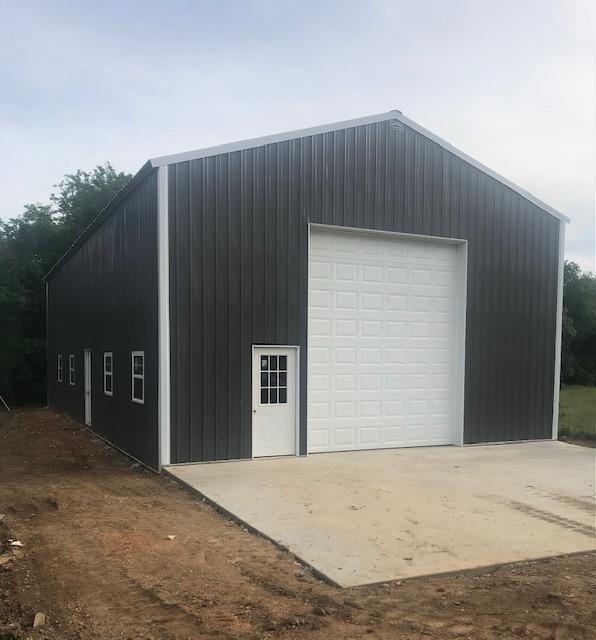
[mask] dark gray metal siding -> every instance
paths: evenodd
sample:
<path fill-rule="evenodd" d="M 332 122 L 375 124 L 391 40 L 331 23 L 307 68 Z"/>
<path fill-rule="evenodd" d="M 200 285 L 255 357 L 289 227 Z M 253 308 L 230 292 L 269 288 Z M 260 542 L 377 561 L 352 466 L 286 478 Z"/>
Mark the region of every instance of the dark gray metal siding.
<path fill-rule="evenodd" d="M 171 321 L 172 461 L 179 462 L 249 457 L 251 453 L 251 346 L 256 343 L 301 345 L 301 453 L 306 449 L 307 244 L 308 222 L 468 239 L 465 417 L 465 443 L 551 437 L 559 221 L 507 187 L 401 123 L 388 121 L 175 164 L 168 167 L 171 277 L 170 306 Z"/>
<path fill-rule="evenodd" d="M 92 430 L 152 468 L 158 468 L 158 275 L 157 252 L 157 173 L 154 169 L 78 247 L 50 277 L 48 283 L 48 388 L 50 405 L 80 422 L 84 421 L 83 351 L 86 347 L 92 349 Z M 145 354 L 145 404 L 131 402 L 131 354 L 132 350 L 143 350 Z M 106 396 L 103 391 L 103 351 L 112 351 L 114 361 L 113 396 Z M 75 355 L 76 385 L 68 385 L 68 356 L 71 352 Z M 56 362 L 58 353 L 64 354 L 64 382 L 57 382 Z"/>

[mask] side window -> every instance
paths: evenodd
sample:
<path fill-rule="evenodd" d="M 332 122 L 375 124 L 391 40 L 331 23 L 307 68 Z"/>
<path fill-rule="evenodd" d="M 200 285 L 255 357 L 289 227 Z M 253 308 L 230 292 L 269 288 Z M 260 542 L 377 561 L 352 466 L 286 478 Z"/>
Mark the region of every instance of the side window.
<path fill-rule="evenodd" d="M 72 386 L 76 385 L 75 384 L 75 358 L 74 354 L 70 354 L 69 357 L 69 384 Z"/>
<path fill-rule="evenodd" d="M 131 362 L 132 376 L 131 381 L 132 401 L 136 403 L 143 404 L 144 402 L 144 351 L 133 351 L 131 355 Z"/>
<path fill-rule="evenodd" d="M 58 354 L 57 357 L 57 378 L 58 382 L 63 382 L 63 358 L 62 354 Z"/>
<path fill-rule="evenodd" d="M 113 356 L 112 352 L 104 352 L 104 394 L 109 396 L 113 396 Z"/>

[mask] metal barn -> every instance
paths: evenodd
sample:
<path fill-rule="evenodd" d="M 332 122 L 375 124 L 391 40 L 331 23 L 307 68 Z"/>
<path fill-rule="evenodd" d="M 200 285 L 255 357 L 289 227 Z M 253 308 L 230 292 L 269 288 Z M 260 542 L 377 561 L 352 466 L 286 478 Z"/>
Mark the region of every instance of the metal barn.
<path fill-rule="evenodd" d="M 557 438 L 565 216 L 395 111 L 383 114 L 149 160 L 47 274 L 48 394 L 50 406 L 89 426 L 94 432 L 153 469 L 169 464 L 376 448 L 467 444 Z"/>

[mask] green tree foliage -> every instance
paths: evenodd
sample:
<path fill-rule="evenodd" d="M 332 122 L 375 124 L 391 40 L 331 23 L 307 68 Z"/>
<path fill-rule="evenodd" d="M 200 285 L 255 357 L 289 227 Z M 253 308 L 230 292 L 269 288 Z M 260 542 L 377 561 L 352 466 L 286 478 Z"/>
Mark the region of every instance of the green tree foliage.
<path fill-rule="evenodd" d="M 118 172 L 108 163 L 89 172 L 79 171 L 64 178 L 50 198 L 51 205 L 26 205 L 21 216 L 0 223 L 0 394 L 8 401 L 14 403 L 43 402 L 45 395 L 45 291 L 43 276 L 130 178 L 128 174 Z"/>
<path fill-rule="evenodd" d="M 583 273 L 578 265 L 573 262 L 566 262 L 564 274 L 564 302 L 562 336 L 562 381 L 569 384 L 596 385 L 596 276 L 591 273 Z"/>

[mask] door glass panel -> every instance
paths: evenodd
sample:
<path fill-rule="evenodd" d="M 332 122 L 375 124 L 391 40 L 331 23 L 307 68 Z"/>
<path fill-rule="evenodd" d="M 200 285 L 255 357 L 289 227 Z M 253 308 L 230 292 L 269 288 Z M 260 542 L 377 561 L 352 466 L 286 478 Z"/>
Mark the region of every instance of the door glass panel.
<path fill-rule="evenodd" d="M 260 394 L 261 404 L 287 404 L 287 356 L 267 355 L 260 356 Z"/>

